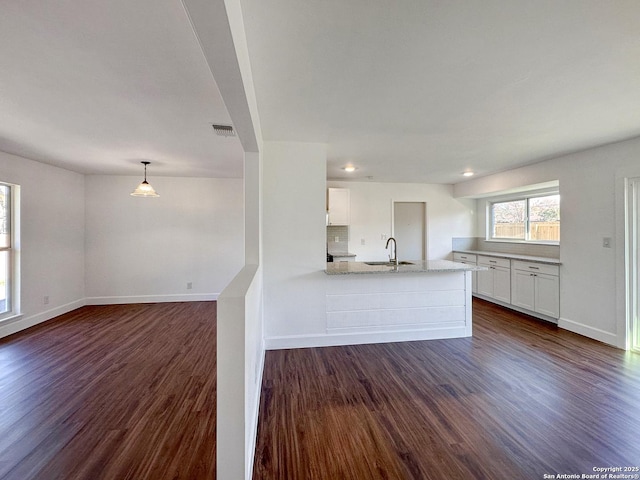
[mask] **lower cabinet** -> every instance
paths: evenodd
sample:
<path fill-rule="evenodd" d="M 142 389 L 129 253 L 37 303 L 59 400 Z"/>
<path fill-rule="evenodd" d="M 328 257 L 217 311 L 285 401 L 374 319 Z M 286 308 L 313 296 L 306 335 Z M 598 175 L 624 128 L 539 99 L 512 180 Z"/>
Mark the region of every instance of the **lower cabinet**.
<path fill-rule="evenodd" d="M 516 306 L 555 318 L 559 318 L 559 267 L 554 265 L 550 265 L 518 261 L 513 260 L 512 265 L 511 281 L 512 285 L 512 296 L 511 303 Z"/>
<path fill-rule="evenodd" d="M 487 267 L 487 270 L 473 272 L 473 293 L 488 300 L 492 299 L 504 306 L 512 306 L 517 310 L 522 310 L 533 315 L 538 312 L 540 318 L 548 319 L 558 319 L 560 315 L 559 265 L 504 258 L 454 252 L 454 261 Z"/>
<path fill-rule="evenodd" d="M 479 271 L 477 277 L 477 293 L 507 303 L 511 303 L 511 279 L 510 260 L 502 258 L 478 256 L 478 265 L 488 267 L 488 270 Z"/>

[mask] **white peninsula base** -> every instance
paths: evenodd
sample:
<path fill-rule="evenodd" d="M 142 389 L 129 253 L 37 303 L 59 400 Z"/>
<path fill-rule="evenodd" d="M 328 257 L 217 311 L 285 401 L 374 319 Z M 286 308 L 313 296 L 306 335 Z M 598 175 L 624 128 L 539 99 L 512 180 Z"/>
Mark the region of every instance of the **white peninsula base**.
<path fill-rule="evenodd" d="M 327 267 L 326 301 L 327 309 L 327 333 L 333 345 L 339 345 L 467 337 L 472 335 L 471 282 L 472 272 L 476 267 L 446 261 L 423 262 L 422 267 L 376 269 L 354 266 L 348 271 L 335 267 Z"/>

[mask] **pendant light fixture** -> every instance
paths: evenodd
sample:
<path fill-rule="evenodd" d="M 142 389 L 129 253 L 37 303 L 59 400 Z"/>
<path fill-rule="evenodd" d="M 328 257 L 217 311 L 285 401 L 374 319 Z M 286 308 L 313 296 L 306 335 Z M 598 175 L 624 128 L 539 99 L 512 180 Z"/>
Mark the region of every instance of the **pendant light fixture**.
<path fill-rule="evenodd" d="M 144 166 L 144 179 L 130 195 L 132 196 L 145 197 L 159 197 L 159 195 L 154 189 L 147 181 L 146 177 L 146 173 L 147 165 L 152 162 L 146 161 L 140 161 Z"/>

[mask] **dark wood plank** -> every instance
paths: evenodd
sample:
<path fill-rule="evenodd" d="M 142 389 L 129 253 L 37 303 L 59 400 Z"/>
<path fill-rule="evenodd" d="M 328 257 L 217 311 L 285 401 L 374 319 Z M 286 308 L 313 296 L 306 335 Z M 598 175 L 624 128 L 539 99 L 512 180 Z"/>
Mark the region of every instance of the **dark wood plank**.
<path fill-rule="evenodd" d="M 45 479 L 215 479 L 216 331 L 216 302 L 195 302 L 101 306 L 85 307 L 0 341 L 0 478 L 8 480 Z"/>
<path fill-rule="evenodd" d="M 544 474 L 591 474 L 594 466 L 640 466 L 640 355 L 622 351 L 560 329 L 553 325 L 474 299 L 474 338 L 266 352 L 254 479 L 542 479 Z"/>

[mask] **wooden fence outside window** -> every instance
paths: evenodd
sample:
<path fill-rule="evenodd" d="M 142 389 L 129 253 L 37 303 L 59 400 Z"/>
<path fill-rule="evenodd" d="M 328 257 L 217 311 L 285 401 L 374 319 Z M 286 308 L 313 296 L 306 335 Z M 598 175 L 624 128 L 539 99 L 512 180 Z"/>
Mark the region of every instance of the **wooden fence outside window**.
<path fill-rule="evenodd" d="M 529 226 L 530 230 L 529 241 L 560 241 L 560 222 L 530 222 Z M 517 224 L 513 223 L 498 223 L 494 225 L 494 238 L 508 238 L 525 239 L 525 225 L 522 223 Z"/>

